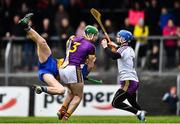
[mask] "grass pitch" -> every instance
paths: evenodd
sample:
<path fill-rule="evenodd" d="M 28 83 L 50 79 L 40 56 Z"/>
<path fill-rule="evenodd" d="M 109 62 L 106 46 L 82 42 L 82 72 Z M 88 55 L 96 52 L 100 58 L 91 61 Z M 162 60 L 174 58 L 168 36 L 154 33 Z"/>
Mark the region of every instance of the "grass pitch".
<path fill-rule="evenodd" d="M 136 117 L 134 116 L 72 116 L 69 120 L 65 122 L 66 121 L 61 121 L 54 117 L 0 117 L 0 123 L 92 123 L 90 124 L 95 123 L 121 123 L 125 124 L 132 123 L 140 123 Z M 145 119 L 148 120 L 144 123 L 148 124 L 152 123 L 156 124 L 161 123 L 177 123 L 175 124 L 179 123 L 180 124 L 180 117 L 176 116 L 149 116 Z"/>

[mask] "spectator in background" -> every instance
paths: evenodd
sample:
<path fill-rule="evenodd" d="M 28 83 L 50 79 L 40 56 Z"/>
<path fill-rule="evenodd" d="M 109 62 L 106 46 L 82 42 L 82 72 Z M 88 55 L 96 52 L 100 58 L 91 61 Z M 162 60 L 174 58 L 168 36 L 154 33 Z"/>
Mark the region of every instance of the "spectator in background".
<path fill-rule="evenodd" d="M 149 27 L 149 35 L 161 35 L 161 31 L 162 32 L 158 23 L 159 21 L 160 12 L 160 8 L 159 4 L 160 4 L 159 0 L 151 0 L 148 7 L 147 8 L 145 21 L 146 23 Z M 149 41 L 148 45 L 150 49 L 153 49 L 154 45 L 155 44 L 159 44 L 159 40 L 157 38 L 156 40 L 152 39 L 154 40 L 149 40 Z"/>
<path fill-rule="evenodd" d="M 149 58 L 149 65 L 148 65 L 150 70 L 158 70 L 159 60 L 159 47 L 155 44 L 154 44 L 151 51 Z"/>
<path fill-rule="evenodd" d="M 121 4 L 119 4 L 119 1 L 114 1 L 111 3 L 117 5 L 118 9 L 120 5 L 122 9 L 129 9 L 130 7 L 131 2 L 130 2 L 127 0 L 121 0 Z M 116 3 L 113 3 L 114 2 Z"/>
<path fill-rule="evenodd" d="M 112 25 L 112 21 L 110 19 L 106 19 L 105 22 L 104 26 L 106 30 L 108 35 L 110 36 L 114 36 L 114 30 Z M 104 68 L 106 71 L 110 69 L 110 65 L 112 64 L 110 64 L 112 60 L 111 59 L 106 52 L 105 55 L 104 60 L 105 58 L 104 62 L 105 64 Z"/>
<path fill-rule="evenodd" d="M 46 17 L 51 19 L 52 21 L 54 18 L 54 14 L 51 13 L 55 13 L 56 3 L 56 1 L 54 0 L 37 0 L 36 5 L 37 10 L 38 8 L 38 13 L 40 14 L 40 18 L 38 18 L 38 22 L 39 20 L 41 23 L 41 17 L 42 18 L 46 18 Z"/>
<path fill-rule="evenodd" d="M 36 60 L 35 62 L 37 56 L 35 54 L 35 46 L 33 42 L 30 42 L 28 41 L 29 39 L 25 41 L 23 45 L 23 61 L 24 71 L 37 71 L 38 67 L 37 69 L 37 65 Z M 31 25 L 33 28 L 33 23 L 31 19 L 29 25 Z M 28 55 L 28 59 L 27 57 Z"/>
<path fill-rule="evenodd" d="M 70 0 L 56 0 L 57 4 L 60 4 L 66 7 L 68 7 L 70 3 Z"/>
<path fill-rule="evenodd" d="M 12 55 L 14 59 L 12 60 L 14 60 L 12 64 L 13 64 L 13 67 L 17 68 L 15 69 L 20 69 L 20 68 L 22 64 L 22 56 L 23 58 L 22 51 L 22 46 L 23 44 L 19 41 L 16 40 L 15 42 L 14 40 L 14 44 L 12 48 L 13 48 L 13 55 Z M 20 21 L 20 17 L 19 15 L 15 15 L 13 18 L 13 25 L 11 33 L 12 38 L 21 37 L 23 36 L 24 38 L 25 34 L 18 25 L 19 19 Z"/>
<path fill-rule="evenodd" d="M 150 33 L 149 31 L 150 35 L 157 35 L 161 33 L 159 29 L 158 23 L 159 19 L 160 12 L 160 8 L 159 8 L 157 0 L 151 0 L 150 5 L 147 9 L 146 14 L 146 21 L 145 21 L 149 27 Z"/>
<path fill-rule="evenodd" d="M 59 32 L 60 28 L 62 26 L 62 22 L 61 24 L 63 18 L 65 18 L 69 19 L 69 16 L 65 9 L 63 5 L 59 5 L 58 8 L 58 9 L 55 15 L 55 25 L 57 33 Z"/>
<path fill-rule="evenodd" d="M 103 56 L 104 57 L 103 55 L 105 54 L 101 53 L 100 48 L 100 38 L 99 38 L 98 38 L 96 42 L 94 44 L 96 47 L 96 56 L 97 58 L 101 58 Z M 97 28 L 99 31 L 99 37 L 100 37 L 103 35 L 101 28 L 100 29 L 99 24 L 95 23 L 92 25 Z M 97 59 L 96 62 L 97 64 L 94 66 L 96 67 L 96 65 L 100 65 L 102 64 L 99 60 L 101 59 Z M 103 59 L 104 59 L 104 58 L 103 57 Z M 101 56 L 101 55 L 102 55 L 102 56 Z"/>
<path fill-rule="evenodd" d="M 175 66 L 175 62 L 176 48 L 176 41 L 171 39 L 167 40 L 164 41 L 164 42 L 166 53 L 167 58 L 167 62 L 166 64 L 167 68 L 171 68 Z M 163 36 L 175 36 L 176 34 L 176 28 L 172 19 L 169 19 L 167 24 L 163 29 Z"/>
<path fill-rule="evenodd" d="M 11 29 L 13 25 L 14 27 L 13 18 L 14 12 L 13 1 L 11 0 L 1 0 L 0 3 L 1 1 L 0 10 L 0 23 L 1 23 L 0 25 L 1 37 L 5 37 L 4 36 L 8 38 L 10 37 L 10 32 L 12 32 Z M 5 51 L 3 51 L 3 47 L 4 49 L 6 45 L 6 42 L 2 43 L 4 42 L 1 42 L 0 46 L 0 50 L 1 54 L 0 52 L 1 55 L 0 55 L 3 61 L 4 57 Z M 2 66 L 4 66 L 3 63 Z"/>
<path fill-rule="evenodd" d="M 22 63 L 21 65 L 23 65 L 23 70 L 25 71 L 29 71 L 33 70 L 36 71 L 37 69 L 37 68 L 36 64 L 34 60 L 36 59 L 35 56 L 36 58 L 34 51 L 35 47 L 33 43 L 29 42 L 26 40 L 27 41 L 23 42 L 23 45 L 21 42 L 22 46 L 21 44 L 22 50 L 24 52 L 20 52 L 24 54 L 21 55 L 21 59 L 20 59 Z M 29 7 L 26 2 L 23 2 L 20 7 L 20 12 L 18 13 L 20 13 L 24 16 L 27 12 L 28 14 L 29 8 Z M 25 36 L 26 36 L 25 32 L 23 32 L 23 35 L 20 35 L 24 37 Z M 17 27 L 19 27 L 18 30 L 19 31 L 21 31 L 22 33 L 22 31 L 19 26 Z M 19 17 L 17 23 L 17 25 L 19 21 Z M 15 29 L 13 28 L 12 28 L 13 30 Z M 32 25 L 32 20 L 31 23 Z M 28 58 L 26 57 L 29 56 Z M 15 60 L 18 58 L 14 59 Z M 16 30 L 15 32 L 17 32 Z"/>
<path fill-rule="evenodd" d="M 175 23 L 176 25 L 180 25 L 180 1 L 175 1 L 174 3 L 173 14 L 175 17 Z"/>
<path fill-rule="evenodd" d="M 139 21 L 137 25 L 135 25 L 134 32 L 135 33 L 133 33 L 135 37 L 140 37 L 142 38 L 137 38 L 136 46 L 135 48 L 135 52 L 138 52 L 138 60 L 140 60 L 141 69 L 142 68 L 144 68 L 146 62 L 146 58 L 147 48 L 148 48 L 147 45 L 147 41 L 146 37 L 150 36 L 149 35 L 149 30 L 148 26 L 144 24 L 144 19 L 140 18 L 142 19 L 139 19 Z M 138 50 L 139 48 L 139 52 Z"/>
<path fill-rule="evenodd" d="M 145 18 L 145 14 L 144 10 L 140 10 L 143 8 L 141 8 L 139 3 L 138 2 L 134 2 L 136 3 L 132 5 L 134 5 L 133 9 L 130 9 L 128 12 L 128 16 L 130 23 L 130 24 L 134 26 L 135 25 L 139 23 L 137 22 L 141 19 L 144 19 Z"/>
<path fill-rule="evenodd" d="M 25 2 L 23 4 L 22 2 L 21 9 L 20 13 L 23 15 L 27 14 L 29 10 L 29 8 Z"/>
<path fill-rule="evenodd" d="M 15 15 L 13 18 L 13 27 L 11 31 L 12 37 L 21 36 L 25 36 L 25 33 L 21 30 L 19 29 L 21 29 L 18 25 L 19 19 L 20 21 L 20 16 L 19 15 Z"/>
<path fill-rule="evenodd" d="M 71 16 L 70 15 L 70 20 L 74 20 L 70 23 L 74 26 L 77 27 L 79 23 L 79 19 L 78 21 L 77 17 L 80 18 L 82 17 L 82 10 L 84 9 L 83 6 L 84 6 L 83 1 L 85 0 L 68 0 L 70 1 L 70 5 L 68 11 L 68 12 Z"/>
<path fill-rule="evenodd" d="M 86 23 L 85 21 L 81 21 L 76 31 L 76 36 L 84 36 L 85 34 L 84 29 L 85 31 Z"/>
<path fill-rule="evenodd" d="M 112 24 L 112 20 L 108 19 L 106 19 L 104 25 L 107 32 L 109 36 L 114 36 L 115 33 L 113 32 L 115 32 L 114 29 L 113 25 Z"/>
<path fill-rule="evenodd" d="M 96 23 L 94 23 L 93 26 L 95 26 L 98 30 L 99 26 L 97 23 Z"/>
<path fill-rule="evenodd" d="M 51 37 L 53 33 L 53 31 L 50 25 L 50 21 L 49 18 L 44 18 L 42 22 L 42 28 L 40 32 L 42 37 L 46 39 L 49 46 L 52 47 L 52 43 L 49 39 L 50 35 Z"/>
<path fill-rule="evenodd" d="M 1 17 L 0 19 L 0 38 L 4 37 L 3 36 L 3 27 L 2 23 L 2 19 Z M 1 12 L 0 15 L 2 17 Z"/>
<path fill-rule="evenodd" d="M 127 16 L 124 20 L 124 25 L 120 28 L 122 29 L 129 30 L 127 31 L 133 32 L 134 30 L 134 26 L 131 25 L 129 21 L 129 18 Z M 135 46 L 135 42 L 133 40 L 130 44 L 130 45 L 134 50 Z"/>
<path fill-rule="evenodd" d="M 83 8 L 84 6 L 83 0 L 69 0 L 70 2 L 70 6 L 71 8 L 75 7 L 79 6 L 77 7 Z"/>
<path fill-rule="evenodd" d="M 159 24 L 160 22 L 160 26 L 162 30 L 163 30 L 163 29 L 166 25 L 169 19 L 174 19 L 174 16 L 170 13 L 168 12 L 167 8 L 163 7 L 161 10 L 161 13 L 159 21 L 160 21 Z"/>
<path fill-rule="evenodd" d="M 65 55 L 66 47 L 66 42 L 70 36 L 74 34 L 74 29 L 70 26 L 69 21 L 69 19 L 67 18 L 63 18 L 61 22 L 61 26 L 59 30 L 59 34 L 61 41 L 60 40 L 61 43 L 64 55 Z"/>
<path fill-rule="evenodd" d="M 3 57 L 4 52 L 3 47 L 5 47 L 1 41 L 0 46 L 0 60 L 1 64 L 3 62 L 1 61 Z M 3 36 L 3 28 L 2 23 L 2 19 L 1 17 L 0 19 L 0 38 L 4 37 Z M 1 13 L 0 11 L 0 16 L 2 17 Z M 1 66 L 1 65 L 0 64 L 0 66 Z M 2 66 L 3 66 L 3 65 L 2 64 Z"/>
<path fill-rule="evenodd" d="M 179 70 L 180 68 L 180 26 L 177 26 L 177 28 L 176 33 L 179 38 L 177 41 L 177 45 L 178 55 L 177 59 L 178 57 L 178 63 L 177 61 L 178 67 Z"/>
<path fill-rule="evenodd" d="M 127 16 L 124 20 L 124 26 L 123 24 L 122 29 L 129 30 L 127 31 L 133 32 L 134 28 L 130 23 L 129 18 Z"/>
<path fill-rule="evenodd" d="M 9 27 L 13 25 L 13 21 L 12 21 L 14 16 L 12 15 L 14 15 L 14 11 L 13 2 L 12 0 L 4 0 L 2 3 L 2 17 L 0 17 L 1 18 L 2 18 L 3 31 L 3 35 L 5 35 L 7 37 L 11 36 L 10 35 L 10 30 L 12 29 Z"/>
<path fill-rule="evenodd" d="M 161 6 L 162 7 L 173 8 L 173 4 L 175 0 L 158 0 Z"/>
<path fill-rule="evenodd" d="M 57 0 L 50 0 L 49 3 L 48 7 L 46 11 L 48 13 L 48 17 L 46 14 L 45 18 L 46 17 L 50 18 L 48 19 L 51 20 L 51 22 L 55 22 L 54 21 L 55 16 L 54 15 L 56 11 L 57 6 L 56 1 Z M 53 13 L 53 14 L 52 15 L 52 13 Z M 53 28 L 53 27 L 52 26 L 52 28 Z"/>
<path fill-rule="evenodd" d="M 96 47 L 96 54 L 97 58 L 100 58 L 101 54 L 100 49 L 100 38 L 99 38 L 98 38 L 96 42 L 94 44 Z M 99 37 L 100 37 L 103 35 L 101 28 L 100 28 L 98 23 L 94 23 L 93 26 L 97 28 L 99 31 Z M 99 62 L 99 59 L 96 60 L 97 65 L 99 64 L 103 64 Z M 103 53 L 103 55 L 104 55 L 104 54 Z"/>
<path fill-rule="evenodd" d="M 176 93 L 176 87 L 174 86 L 172 86 L 169 91 L 170 92 L 165 93 L 162 99 L 162 101 L 168 104 L 169 112 L 174 115 L 176 114 L 177 104 L 178 100 L 179 100 Z"/>

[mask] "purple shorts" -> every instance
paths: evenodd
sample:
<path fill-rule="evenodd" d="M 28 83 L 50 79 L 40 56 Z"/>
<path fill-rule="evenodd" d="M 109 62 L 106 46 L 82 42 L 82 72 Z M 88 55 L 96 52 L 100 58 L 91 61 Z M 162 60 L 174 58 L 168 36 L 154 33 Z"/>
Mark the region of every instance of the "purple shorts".
<path fill-rule="evenodd" d="M 139 86 L 139 82 L 138 82 L 131 80 L 127 80 L 123 81 L 120 81 L 121 89 L 129 93 L 130 94 L 131 94 L 135 93 L 137 89 Z"/>

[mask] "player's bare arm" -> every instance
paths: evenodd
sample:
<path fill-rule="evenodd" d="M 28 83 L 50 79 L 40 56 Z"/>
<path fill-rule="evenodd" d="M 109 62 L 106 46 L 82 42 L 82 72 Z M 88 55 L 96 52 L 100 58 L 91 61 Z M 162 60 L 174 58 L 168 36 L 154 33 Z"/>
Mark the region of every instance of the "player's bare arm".
<path fill-rule="evenodd" d="M 92 70 L 94 66 L 94 61 L 95 63 L 96 59 L 95 55 L 89 55 L 87 61 L 88 69 L 87 67 L 88 73 Z"/>

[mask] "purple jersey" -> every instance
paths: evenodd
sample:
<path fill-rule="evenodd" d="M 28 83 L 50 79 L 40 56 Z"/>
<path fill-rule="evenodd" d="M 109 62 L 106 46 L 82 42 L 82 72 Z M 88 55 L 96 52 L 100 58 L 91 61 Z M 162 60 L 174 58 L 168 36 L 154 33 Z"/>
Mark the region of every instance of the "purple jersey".
<path fill-rule="evenodd" d="M 75 37 L 73 42 L 72 42 L 69 56 L 69 65 L 73 65 L 80 66 L 80 64 L 84 64 L 86 59 L 87 59 L 88 55 L 94 55 L 95 53 L 95 46 L 89 41 L 83 37 L 78 37 L 80 36 L 76 37 Z"/>

